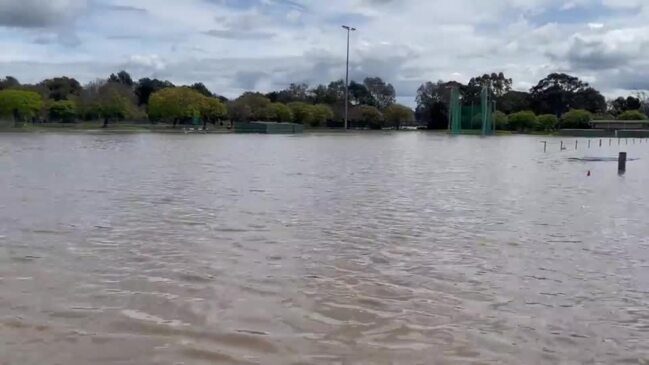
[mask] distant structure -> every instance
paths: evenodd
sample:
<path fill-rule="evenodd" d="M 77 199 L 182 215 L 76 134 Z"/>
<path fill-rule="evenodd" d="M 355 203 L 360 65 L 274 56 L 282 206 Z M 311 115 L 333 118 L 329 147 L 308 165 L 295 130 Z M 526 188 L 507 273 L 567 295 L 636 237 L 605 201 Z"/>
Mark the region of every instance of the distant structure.
<path fill-rule="evenodd" d="M 649 120 L 594 120 L 590 122 L 593 129 L 598 129 L 610 131 L 627 130 L 642 130 L 649 131 Z"/>
<path fill-rule="evenodd" d="M 260 134 L 299 134 L 304 132 L 304 126 L 300 124 L 290 123 L 261 122 L 260 122 L 256 121 L 257 122 L 237 123 L 234 124 L 234 129 L 235 133 L 249 134 L 253 133 Z"/>
<path fill-rule="evenodd" d="M 449 132 L 453 135 L 457 135 L 465 133 L 469 133 L 473 134 L 478 130 L 482 136 L 495 135 L 495 124 L 494 120 L 495 102 L 488 86 L 482 86 L 480 102 L 478 105 L 471 104 L 467 105 L 463 103 L 459 87 L 455 86 L 451 88 L 449 122 Z"/>

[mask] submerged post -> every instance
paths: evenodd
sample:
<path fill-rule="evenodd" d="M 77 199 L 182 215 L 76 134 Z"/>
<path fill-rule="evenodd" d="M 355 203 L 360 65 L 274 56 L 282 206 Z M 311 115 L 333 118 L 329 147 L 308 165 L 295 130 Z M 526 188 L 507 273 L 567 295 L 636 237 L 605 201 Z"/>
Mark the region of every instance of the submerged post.
<path fill-rule="evenodd" d="M 561 151 L 565 150 L 564 146 L 564 142 L 562 140 L 561 143 L 560 149 Z"/>
<path fill-rule="evenodd" d="M 541 141 L 541 143 L 544 143 L 544 153 L 547 152 L 547 141 Z"/>
<path fill-rule="evenodd" d="M 575 143 L 575 150 L 579 149 L 578 148 L 578 140 L 576 140 Z"/>
<path fill-rule="evenodd" d="M 602 139 L 600 139 L 599 142 L 599 147 L 602 147 Z"/>
<path fill-rule="evenodd" d="M 621 152 L 619 153 L 618 164 L 618 171 L 619 173 L 623 173 L 626 171 L 627 153 L 625 152 Z"/>

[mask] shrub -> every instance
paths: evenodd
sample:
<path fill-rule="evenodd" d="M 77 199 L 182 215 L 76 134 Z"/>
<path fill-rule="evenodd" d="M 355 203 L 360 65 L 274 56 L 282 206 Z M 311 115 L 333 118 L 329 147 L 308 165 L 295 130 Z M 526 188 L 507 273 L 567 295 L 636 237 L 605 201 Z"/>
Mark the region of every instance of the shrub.
<path fill-rule="evenodd" d="M 303 102 L 293 102 L 288 104 L 288 106 L 291 110 L 293 115 L 294 121 L 295 122 L 300 124 L 309 125 L 313 122 L 313 117 L 311 105 L 307 104 Z"/>
<path fill-rule="evenodd" d="M 77 115 L 77 109 L 76 105 L 73 101 L 67 100 L 62 100 L 58 101 L 52 101 L 49 105 L 48 112 L 50 119 L 60 121 L 66 123 L 72 122 L 76 119 Z"/>
<path fill-rule="evenodd" d="M 647 119 L 647 116 L 640 111 L 638 110 L 628 110 L 618 115 L 618 120 L 643 120 Z"/>
<path fill-rule="evenodd" d="M 508 118 L 506 114 L 500 111 L 496 111 L 494 114 L 495 127 L 499 130 L 507 130 Z"/>
<path fill-rule="evenodd" d="M 522 111 L 516 113 L 510 114 L 508 118 L 508 128 L 519 131 L 523 131 L 531 129 L 535 129 L 537 124 L 537 118 L 533 111 Z"/>
<path fill-rule="evenodd" d="M 544 115 L 540 115 L 537 119 L 539 127 L 543 130 L 545 131 L 549 131 L 554 130 L 557 126 L 559 122 L 558 118 L 555 115 L 551 114 L 545 114 Z"/>
<path fill-rule="evenodd" d="M 319 127 L 325 125 L 328 120 L 333 119 L 334 115 L 331 107 L 325 104 L 320 104 L 311 106 L 311 111 L 312 119 L 310 123 L 312 127 Z"/>
<path fill-rule="evenodd" d="M 586 110 L 578 109 L 574 109 L 569 111 L 562 115 L 561 119 L 560 128 L 590 128 L 589 124 L 592 119 L 592 114 Z"/>
<path fill-rule="evenodd" d="M 360 108 L 360 112 L 362 121 L 366 123 L 370 129 L 382 129 L 384 124 L 384 119 L 382 113 L 376 108 L 372 106 L 362 105 Z"/>

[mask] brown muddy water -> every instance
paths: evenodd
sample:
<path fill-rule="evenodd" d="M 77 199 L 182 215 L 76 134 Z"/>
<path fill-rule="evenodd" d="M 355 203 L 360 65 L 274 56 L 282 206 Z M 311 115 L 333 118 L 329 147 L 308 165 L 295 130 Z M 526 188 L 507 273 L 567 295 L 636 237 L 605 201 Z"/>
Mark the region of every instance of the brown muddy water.
<path fill-rule="evenodd" d="M 545 155 L 539 137 L 455 137 L 415 132 L 284 136 L 230 135 L 0 135 L 0 365 L 180 364 L 649 364 L 649 142 L 579 149 L 559 152 L 559 140 L 552 140 Z M 640 160 L 629 162 L 627 175 L 618 177 L 616 162 L 575 162 L 568 157 L 615 157 L 620 148 Z"/>

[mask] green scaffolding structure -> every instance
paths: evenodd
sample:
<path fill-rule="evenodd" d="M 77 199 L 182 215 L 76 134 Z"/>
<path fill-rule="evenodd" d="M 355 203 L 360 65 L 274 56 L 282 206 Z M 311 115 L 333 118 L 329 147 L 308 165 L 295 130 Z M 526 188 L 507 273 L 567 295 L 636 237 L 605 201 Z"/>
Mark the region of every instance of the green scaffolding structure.
<path fill-rule="evenodd" d="M 475 103 L 467 104 L 462 102 L 459 87 L 453 87 L 451 91 L 449 121 L 449 132 L 454 135 L 458 135 L 463 133 L 478 132 L 484 136 L 495 134 L 495 126 L 494 119 L 495 103 L 487 86 L 484 86 L 481 91 L 480 103 L 476 105 Z"/>

